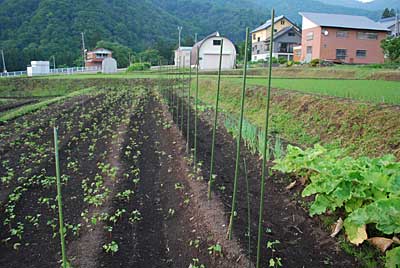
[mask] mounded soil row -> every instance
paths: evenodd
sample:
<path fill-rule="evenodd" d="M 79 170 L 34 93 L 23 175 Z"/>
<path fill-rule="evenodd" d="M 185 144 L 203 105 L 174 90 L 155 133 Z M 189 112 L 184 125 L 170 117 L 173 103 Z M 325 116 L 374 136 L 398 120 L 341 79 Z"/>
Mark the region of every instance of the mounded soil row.
<path fill-rule="evenodd" d="M 342 251 L 337 240 L 330 237 L 318 220 L 310 218 L 307 212 L 293 198 L 293 193 L 284 188 L 290 183 L 289 179 L 278 173 L 269 173 L 266 181 L 266 185 L 263 221 L 262 259 L 263 267 L 268 267 L 270 258 L 278 257 L 282 259 L 283 267 L 360 267 L 356 260 Z M 234 221 L 234 235 L 244 249 L 248 249 L 249 241 L 247 233 L 248 219 L 247 192 L 243 161 L 246 160 L 247 175 L 249 186 L 248 192 L 250 203 L 250 249 L 251 259 L 255 262 L 256 256 L 261 170 L 261 161 L 258 156 L 251 154 L 241 142 L 241 158 L 237 197 L 237 215 Z M 223 203 L 227 222 L 230 214 L 232 198 L 235 161 L 236 155 L 236 141 L 226 130 L 223 126 L 223 117 L 221 114 L 216 136 L 215 153 L 215 169 L 216 178 L 213 190 Z M 197 135 L 198 157 L 202 164 L 202 173 L 205 179 L 205 185 L 210 175 L 212 124 L 214 114 L 210 109 L 200 114 L 198 121 L 198 131 Z M 190 136 L 189 140 L 192 148 L 194 139 L 194 111 L 190 110 Z M 187 106 L 185 103 L 183 115 L 183 136 L 186 137 Z M 173 112 L 176 124 L 180 127 L 182 120 L 182 111 L 180 110 L 177 117 L 175 108 Z M 266 248 L 267 241 L 276 241 L 280 242 L 275 246 L 276 252 Z"/>

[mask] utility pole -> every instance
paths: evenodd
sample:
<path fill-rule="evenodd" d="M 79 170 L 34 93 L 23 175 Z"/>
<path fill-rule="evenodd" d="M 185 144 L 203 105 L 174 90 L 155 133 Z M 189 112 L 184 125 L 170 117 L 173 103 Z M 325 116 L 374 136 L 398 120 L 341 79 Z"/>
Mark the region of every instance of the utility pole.
<path fill-rule="evenodd" d="M 178 50 L 181 46 L 181 34 L 183 26 L 182 28 L 182 26 L 178 26 L 179 35 L 178 42 Z"/>
<path fill-rule="evenodd" d="M 399 11 L 400 10 L 396 9 L 395 25 L 395 34 L 396 38 L 398 36 L 400 36 L 400 31 L 399 27 L 400 29 L 399 15 Z"/>
<path fill-rule="evenodd" d="M 83 54 L 82 52 L 83 62 L 83 67 L 85 67 L 85 60 L 86 62 L 85 51 L 86 53 L 85 45 L 84 32 L 81 32 L 82 44 L 82 50 Z"/>
<path fill-rule="evenodd" d="M 55 71 L 56 67 L 55 60 L 55 56 L 54 55 L 52 56 L 53 60 L 53 68 Z"/>
<path fill-rule="evenodd" d="M 7 73 L 6 64 L 5 66 L 4 52 L 2 48 L 1 52 L 2 56 L 3 70 L 4 73 Z"/>

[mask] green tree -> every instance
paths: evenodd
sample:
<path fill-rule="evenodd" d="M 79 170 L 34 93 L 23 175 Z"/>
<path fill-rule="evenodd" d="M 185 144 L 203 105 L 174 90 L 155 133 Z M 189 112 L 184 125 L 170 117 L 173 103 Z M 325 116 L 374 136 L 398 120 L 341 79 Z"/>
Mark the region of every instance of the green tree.
<path fill-rule="evenodd" d="M 136 62 L 148 62 L 152 64 L 150 65 L 158 65 L 161 58 L 162 58 L 159 51 L 155 49 L 148 49 L 144 51 L 139 53 L 136 58 Z"/>
<path fill-rule="evenodd" d="M 237 46 L 237 50 L 238 56 L 237 60 L 241 62 L 244 60 L 245 48 L 245 41 L 243 41 Z M 249 42 L 248 47 L 248 61 L 252 60 L 251 59 L 251 42 Z"/>
<path fill-rule="evenodd" d="M 381 46 L 385 54 L 391 62 L 400 62 L 400 37 L 388 37 L 382 41 Z"/>
<path fill-rule="evenodd" d="M 396 11 L 392 8 L 393 9 L 385 8 L 382 14 L 381 18 L 385 18 L 394 17 L 396 15 Z"/>

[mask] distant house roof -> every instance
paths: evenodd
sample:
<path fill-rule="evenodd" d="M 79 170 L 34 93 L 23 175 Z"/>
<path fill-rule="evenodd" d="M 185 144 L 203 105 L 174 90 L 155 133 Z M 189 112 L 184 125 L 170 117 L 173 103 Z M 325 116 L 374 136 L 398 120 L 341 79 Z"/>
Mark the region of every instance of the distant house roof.
<path fill-rule="evenodd" d="M 274 35 L 274 40 L 275 40 L 281 36 L 292 30 L 293 30 L 300 35 L 301 35 L 300 31 L 297 27 L 292 25 L 293 26 L 289 26 L 284 28 L 278 32 Z M 267 41 L 271 38 L 269 37 L 265 40 Z"/>
<path fill-rule="evenodd" d="M 90 51 L 87 52 L 90 53 L 97 53 L 108 54 L 112 53 L 112 51 L 104 48 L 95 48 L 94 50 Z"/>
<path fill-rule="evenodd" d="M 271 19 L 268 20 L 263 24 L 259 26 L 253 30 L 252 29 L 251 33 L 266 29 L 268 29 L 271 25 Z M 284 15 L 280 15 L 280 16 L 274 18 L 274 21 L 275 23 L 279 21 L 284 18 L 285 18 L 294 25 L 295 24 L 291 21 L 285 16 Z"/>
<path fill-rule="evenodd" d="M 396 23 L 395 24 L 396 18 L 397 17 L 387 17 L 389 18 L 384 18 L 379 20 L 379 23 L 385 27 L 388 28 L 393 27 Z"/>
<path fill-rule="evenodd" d="M 192 47 L 182 46 L 180 48 L 179 46 L 176 50 L 176 51 L 180 50 L 185 51 L 191 51 L 192 49 Z"/>
<path fill-rule="evenodd" d="M 300 12 L 299 14 L 304 17 L 305 17 L 316 24 L 321 26 L 328 27 L 359 29 L 372 30 L 381 31 L 389 31 L 386 27 L 381 24 L 370 19 L 364 16 L 358 16 L 338 14 L 315 13 L 307 12 Z"/>
<path fill-rule="evenodd" d="M 220 37 L 220 33 L 217 31 L 207 36 L 193 45 L 193 49 L 195 47 L 201 46 L 202 44 L 203 43 L 210 38 L 215 37 Z"/>

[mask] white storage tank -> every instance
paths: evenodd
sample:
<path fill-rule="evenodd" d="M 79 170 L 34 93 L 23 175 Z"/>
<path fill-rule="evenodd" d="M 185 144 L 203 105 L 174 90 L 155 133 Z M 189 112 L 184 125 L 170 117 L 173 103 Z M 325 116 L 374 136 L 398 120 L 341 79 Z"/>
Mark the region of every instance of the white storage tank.
<path fill-rule="evenodd" d="M 47 75 L 50 73 L 50 65 L 49 61 L 31 61 L 31 66 L 27 67 L 27 74 L 28 76 Z"/>
<path fill-rule="evenodd" d="M 116 73 L 117 71 L 117 62 L 114 58 L 108 57 L 106 59 L 105 57 L 103 61 L 102 62 L 102 73 L 109 74 Z"/>

